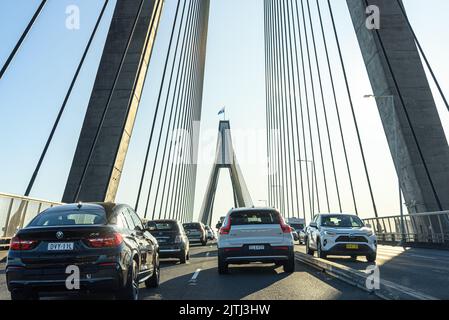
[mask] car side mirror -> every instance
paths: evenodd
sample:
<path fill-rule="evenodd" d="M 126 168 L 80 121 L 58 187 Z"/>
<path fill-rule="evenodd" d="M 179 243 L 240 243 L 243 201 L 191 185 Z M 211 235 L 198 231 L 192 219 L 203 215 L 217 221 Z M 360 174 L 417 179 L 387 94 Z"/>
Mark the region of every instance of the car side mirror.
<path fill-rule="evenodd" d="M 295 232 L 291 233 L 293 234 L 294 241 L 298 241 L 299 239 L 299 237 L 297 233 Z"/>
<path fill-rule="evenodd" d="M 216 229 L 220 229 L 222 227 L 222 223 L 220 222 L 216 224 Z"/>

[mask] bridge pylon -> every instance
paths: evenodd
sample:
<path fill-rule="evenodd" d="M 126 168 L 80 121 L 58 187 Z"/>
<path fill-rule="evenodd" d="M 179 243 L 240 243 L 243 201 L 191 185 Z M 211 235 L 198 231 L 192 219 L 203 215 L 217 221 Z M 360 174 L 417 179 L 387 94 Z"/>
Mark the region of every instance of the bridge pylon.
<path fill-rule="evenodd" d="M 200 221 L 207 225 L 211 225 L 215 197 L 217 189 L 219 174 L 221 169 L 228 169 L 230 174 L 234 198 L 234 207 L 249 207 L 253 205 L 253 203 L 235 154 L 230 131 L 230 121 L 220 121 L 218 139 L 215 159 L 210 176 L 200 214 Z"/>

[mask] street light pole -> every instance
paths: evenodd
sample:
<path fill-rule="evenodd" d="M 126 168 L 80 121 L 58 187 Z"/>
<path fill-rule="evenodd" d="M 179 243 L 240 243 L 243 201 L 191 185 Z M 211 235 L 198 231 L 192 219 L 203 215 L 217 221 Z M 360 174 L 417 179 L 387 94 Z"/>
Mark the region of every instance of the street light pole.
<path fill-rule="evenodd" d="M 399 194 L 400 217 L 401 223 L 401 246 L 405 241 L 405 226 L 404 217 L 403 202 L 401 182 L 401 163 L 399 155 L 399 144 L 398 135 L 399 137 L 398 130 L 399 120 L 396 113 L 395 106 L 395 100 L 394 102 L 395 97 L 392 95 L 377 96 L 375 95 L 365 95 L 364 98 L 373 98 L 377 100 L 380 99 L 388 99 L 391 103 L 391 107 L 393 115 L 394 129 L 395 156 L 397 163 L 397 170 Z"/>

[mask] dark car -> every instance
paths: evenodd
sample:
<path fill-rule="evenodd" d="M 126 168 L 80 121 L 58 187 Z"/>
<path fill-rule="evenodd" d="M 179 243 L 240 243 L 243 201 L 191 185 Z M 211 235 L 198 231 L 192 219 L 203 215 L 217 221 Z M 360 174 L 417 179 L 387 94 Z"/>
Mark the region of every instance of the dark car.
<path fill-rule="evenodd" d="M 65 293 L 82 291 L 114 293 L 118 299 L 137 300 L 139 293 L 139 284 L 144 282 L 147 287 L 158 287 L 160 274 L 159 261 L 159 250 L 157 241 L 144 227 L 139 217 L 129 206 L 109 203 L 98 204 L 71 204 L 50 208 L 42 212 L 30 222 L 28 226 L 18 232 L 11 242 L 6 269 L 7 284 L 13 300 L 37 299 L 40 293 L 59 292 Z M 69 287 L 67 281 L 78 285 Z"/>
<path fill-rule="evenodd" d="M 194 223 L 187 223 L 183 224 L 185 231 L 190 242 L 199 242 L 204 246 L 208 245 L 207 244 L 207 232 L 205 227 L 203 223 L 198 223 L 192 222 Z"/>
<path fill-rule="evenodd" d="M 158 240 L 160 256 L 162 258 L 175 258 L 179 259 L 181 264 L 184 264 L 190 258 L 189 245 L 189 241 L 185 233 L 183 226 L 176 220 L 156 220 L 147 222 L 148 229 L 154 237 Z"/>

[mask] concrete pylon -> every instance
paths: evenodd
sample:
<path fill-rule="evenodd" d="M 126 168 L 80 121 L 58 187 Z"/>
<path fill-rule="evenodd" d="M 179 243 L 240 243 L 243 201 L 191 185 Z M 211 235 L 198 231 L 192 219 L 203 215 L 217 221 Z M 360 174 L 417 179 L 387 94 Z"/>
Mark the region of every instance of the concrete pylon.
<path fill-rule="evenodd" d="M 86 201 L 114 201 L 118 187 L 136 116 L 155 39 L 164 2 L 163 0 L 117 0 L 115 9 L 87 111 L 70 172 L 63 197 L 63 202 Z M 99 136 L 78 197 L 75 196 L 97 131 L 100 126 Z M 102 114 L 109 104 L 103 124 L 101 122 Z"/>
<path fill-rule="evenodd" d="M 397 1 L 393 0 L 347 0 L 348 6 L 374 93 L 377 98 L 378 107 L 405 199 L 410 213 L 432 212 L 441 210 L 449 210 L 449 147 L 423 65 L 412 33 Z M 380 28 L 378 32 L 382 42 L 380 42 L 375 29 L 371 30 L 366 26 L 367 16 L 367 4 L 377 6 L 380 10 Z M 407 110 L 432 181 L 437 195 L 443 208 L 438 205 L 427 174 L 417 148 L 417 144 L 412 134 L 411 128 L 407 120 L 404 108 Z M 404 99 L 404 107 L 401 103 L 399 91 Z M 395 78 L 399 89 L 395 85 Z"/>
<path fill-rule="evenodd" d="M 216 193 L 220 169 L 228 169 L 230 174 L 234 197 L 235 207 L 251 207 L 253 203 L 235 154 L 230 133 L 230 121 L 220 121 L 219 128 L 219 132 L 215 159 L 209 180 L 200 214 L 200 221 L 207 225 L 211 225 L 213 211 L 214 201 Z"/>

